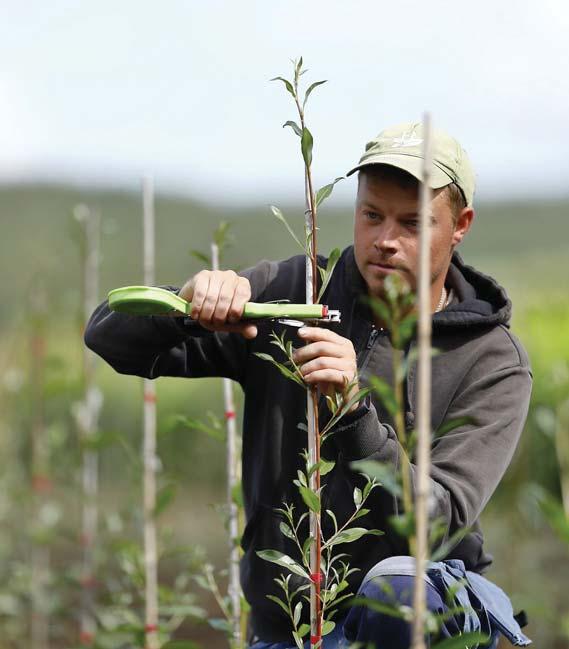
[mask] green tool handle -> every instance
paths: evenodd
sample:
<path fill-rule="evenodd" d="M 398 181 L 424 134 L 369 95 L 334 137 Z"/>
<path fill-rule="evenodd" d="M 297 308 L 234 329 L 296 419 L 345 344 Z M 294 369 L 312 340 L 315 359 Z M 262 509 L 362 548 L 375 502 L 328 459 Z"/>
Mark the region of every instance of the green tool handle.
<path fill-rule="evenodd" d="M 108 296 L 108 302 L 111 310 L 137 315 L 172 315 L 176 311 L 189 317 L 192 308 L 192 304 L 171 291 L 156 287 L 130 286 L 111 290 Z M 328 307 L 320 304 L 311 305 L 303 304 L 277 303 L 262 303 L 248 302 L 245 306 L 242 318 L 247 319 L 280 318 L 301 319 L 316 319 L 325 318 L 328 314 Z"/>

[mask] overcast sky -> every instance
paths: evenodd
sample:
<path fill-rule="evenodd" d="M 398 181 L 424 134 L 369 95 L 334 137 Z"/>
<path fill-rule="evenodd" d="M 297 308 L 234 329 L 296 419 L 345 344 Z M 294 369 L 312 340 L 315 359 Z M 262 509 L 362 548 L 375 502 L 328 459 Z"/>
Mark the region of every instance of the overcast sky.
<path fill-rule="evenodd" d="M 267 81 L 275 75 L 291 75 L 289 59 L 302 54 L 309 69 L 307 80 L 330 80 L 312 94 L 307 119 L 315 138 L 314 165 L 318 185 L 346 172 L 358 160 L 366 141 L 390 124 L 419 119 L 426 108 L 431 111 L 434 123 L 458 137 L 470 155 L 478 175 L 478 199 L 513 196 L 569 195 L 569 4 L 564 0 L 479 0 L 475 3 L 440 0 L 407 2 L 311 0 L 295 1 L 165 0 L 160 3 L 129 0 L 66 1 L 60 0 L 3 0 L 0 53 L 0 181 L 36 179 L 70 180 L 137 188 L 140 173 L 152 173 L 160 190 L 172 190 L 218 203 L 264 203 L 303 193 L 302 170 L 297 138 L 281 124 L 295 117 L 291 99 L 281 85 Z M 354 191 L 353 179 L 338 189 L 339 198 L 348 200 Z"/>

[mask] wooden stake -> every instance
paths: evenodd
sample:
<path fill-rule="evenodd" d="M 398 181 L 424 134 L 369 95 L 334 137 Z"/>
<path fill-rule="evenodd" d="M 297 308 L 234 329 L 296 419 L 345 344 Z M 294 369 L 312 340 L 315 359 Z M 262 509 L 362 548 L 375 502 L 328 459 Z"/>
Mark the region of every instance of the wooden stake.
<path fill-rule="evenodd" d="M 158 632 L 159 612 L 158 592 L 157 541 L 155 519 L 156 497 L 156 388 L 153 380 L 143 379 L 143 452 L 144 474 L 143 492 L 144 510 L 144 555 L 145 577 L 145 619 L 146 649 L 159 649 L 160 644 Z M 153 286 L 155 282 L 155 230 L 154 207 L 154 191 L 152 179 L 145 176 L 142 183 L 143 195 L 143 235 L 144 285 Z"/>
<path fill-rule="evenodd" d="M 423 178 L 420 195 L 420 243 L 418 289 L 419 318 L 418 325 L 418 410 L 417 414 L 418 434 L 416 470 L 416 502 L 415 506 L 416 528 L 416 572 L 414 592 L 414 609 L 412 649 L 425 649 L 426 590 L 425 583 L 425 572 L 428 555 L 428 508 L 430 491 L 431 405 L 431 323 L 432 319 L 431 304 L 430 268 L 431 216 L 431 192 L 430 188 L 431 168 L 431 126 L 430 115 L 426 113 L 423 120 Z"/>
<path fill-rule="evenodd" d="M 229 553 L 229 577 L 228 592 L 231 604 L 232 646 L 236 649 L 241 646 L 241 610 L 240 599 L 241 593 L 239 563 L 239 527 L 238 508 L 234 500 L 234 490 L 240 480 L 240 466 L 237 445 L 236 417 L 232 381 L 227 378 L 223 378 L 224 409 L 226 424 L 227 439 L 226 456 L 227 488 L 227 499 L 230 555 Z M 219 270 L 220 266 L 219 257 L 219 249 L 217 243 L 211 243 L 212 270 Z"/>
<path fill-rule="evenodd" d="M 310 553 L 310 572 L 311 576 L 310 593 L 310 646 L 318 646 L 321 641 L 322 614 L 321 609 L 321 533 L 320 514 L 309 510 L 309 533 L 313 540 Z M 306 255 L 306 304 L 315 304 L 317 293 L 317 281 L 315 264 L 316 256 L 316 209 L 312 187 L 310 168 L 306 166 L 305 179 L 306 209 L 305 225 L 306 239 L 309 243 L 309 249 L 310 255 Z M 309 466 L 315 466 L 320 460 L 320 443 L 318 413 L 318 396 L 316 388 L 310 386 L 307 390 L 307 421 Z M 320 485 L 320 470 L 316 469 L 310 477 L 309 486 L 312 491 L 319 493 Z"/>

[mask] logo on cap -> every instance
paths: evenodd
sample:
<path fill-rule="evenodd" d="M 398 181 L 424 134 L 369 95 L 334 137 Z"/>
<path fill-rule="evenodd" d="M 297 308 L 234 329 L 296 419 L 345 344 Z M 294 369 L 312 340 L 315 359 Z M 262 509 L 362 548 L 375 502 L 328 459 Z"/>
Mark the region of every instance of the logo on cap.
<path fill-rule="evenodd" d="M 401 137 L 393 138 L 391 148 L 399 148 L 412 147 L 417 146 L 423 142 L 423 139 L 418 137 L 414 129 L 412 129 L 403 133 Z"/>

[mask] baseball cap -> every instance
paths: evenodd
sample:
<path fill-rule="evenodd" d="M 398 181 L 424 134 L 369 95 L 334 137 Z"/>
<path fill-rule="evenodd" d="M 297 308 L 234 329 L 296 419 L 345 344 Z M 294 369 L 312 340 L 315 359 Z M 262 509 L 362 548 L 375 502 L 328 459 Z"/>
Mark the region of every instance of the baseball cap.
<path fill-rule="evenodd" d="M 384 130 L 375 138 L 366 144 L 365 151 L 357 165 L 348 172 L 348 176 L 368 165 L 383 164 L 392 166 L 402 169 L 421 181 L 422 177 L 423 151 L 423 123 L 406 122 Z M 439 129 L 432 129 L 431 145 L 433 165 L 430 185 L 432 189 L 437 189 L 454 182 L 462 191 L 468 207 L 472 207 L 475 184 L 474 172 L 466 153 L 456 139 Z"/>

